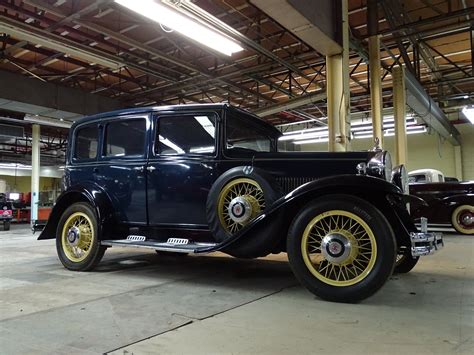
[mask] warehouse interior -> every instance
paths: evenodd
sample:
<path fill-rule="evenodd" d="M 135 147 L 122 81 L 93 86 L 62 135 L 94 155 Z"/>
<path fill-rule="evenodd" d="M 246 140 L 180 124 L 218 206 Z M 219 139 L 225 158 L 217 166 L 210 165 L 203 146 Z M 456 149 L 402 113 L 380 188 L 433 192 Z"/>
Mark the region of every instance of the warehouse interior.
<path fill-rule="evenodd" d="M 54 240 L 38 241 L 30 226 L 46 223 L 63 186 L 70 127 L 83 117 L 114 110 L 154 106 L 225 103 L 250 112 L 281 131 L 281 141 L 297 152 L 334 152 L 367 151 L 378 147 L 390 152 L 395 165 L 404 164 L 408 172 L 431 168 L 463 184 L 474 180 L 474 0 L 145 0 L 0 0 L 0 196 L 12 206 L 11 230 L 0 231 L 0 345 L 5 353 L 136 353 L 368 353 L 472 353 L 474 349 L 474 266 L 472 233 L 461 234 L 454 228 L 434 228 L 445 233 L 445 248 L 419 264 L 410 275 L 393 275 L 384 289 L 366 301 L 353 305 L 331 303 L 318 299 L 298 285 L 283 253 L 253 260 L 233 259 L 221 253 L 185 258 L 168 255 L 160 257 L 152 250 L 111 248 L 96 272 L 74 273 L 64 269 L 57 260 Z M 226 37 L 227 46 L 200 33 L 179 29 L 176 13 Z"/>

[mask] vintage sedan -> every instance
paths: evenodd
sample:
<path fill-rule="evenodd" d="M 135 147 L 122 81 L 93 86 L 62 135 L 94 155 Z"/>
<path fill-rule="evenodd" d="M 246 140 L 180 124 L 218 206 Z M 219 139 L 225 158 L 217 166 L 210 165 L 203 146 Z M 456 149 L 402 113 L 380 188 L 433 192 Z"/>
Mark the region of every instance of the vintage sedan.
<path fill-rule="evenodd" d="M 323 153 L 280 152 L 278 143 L 281 133 L 275 128 L 249 113 L 224 104 L 206 104 L 139 108 L 105 113 L 77 120 L 70 131 L 64 182 L 65 190 L 56 202 L 48 222 L 39 239 L 56 238 L 58 257 L 67 269 L 82 271 L 94 269 L 108 247 L 129 246 L 153 249 L 161 253 L 205 253 L 221 251 L 239 258 L 253 258 L 287 251 L 292 270 L 304 286 L 319 297 L 332 301 L 355 302 L 370 296 L 380 288 L 392 274 L 397 254 L 401 254 L 397 267 L 402 269 L 420 256 L 430 254 L 442 246 L 442 235 L 417 229 L 406 208 L 407 203 L 425 203 L 420 199 L 408 195 L 407 174 L 403 165 L 392 170 L 390 154 L 379 149 L 361 152 Z"/>

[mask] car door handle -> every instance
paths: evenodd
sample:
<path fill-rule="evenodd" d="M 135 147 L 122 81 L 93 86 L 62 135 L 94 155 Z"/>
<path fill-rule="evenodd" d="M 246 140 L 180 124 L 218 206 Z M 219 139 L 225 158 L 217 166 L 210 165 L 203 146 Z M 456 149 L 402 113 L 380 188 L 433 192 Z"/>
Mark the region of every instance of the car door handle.
<path fill-rule="evenodd" d="M 153 166 L 147 166 L 147 171 L 152 172 L 156 170 L 157 169 Z"/>
<path fill-rule="evenodd" d="M 145 167 L 143 166 L 139 166 L 141 167 L 133 167 L 133 171 L 134 170 L 138 172 L 142 172 L 143 174 Z"/>

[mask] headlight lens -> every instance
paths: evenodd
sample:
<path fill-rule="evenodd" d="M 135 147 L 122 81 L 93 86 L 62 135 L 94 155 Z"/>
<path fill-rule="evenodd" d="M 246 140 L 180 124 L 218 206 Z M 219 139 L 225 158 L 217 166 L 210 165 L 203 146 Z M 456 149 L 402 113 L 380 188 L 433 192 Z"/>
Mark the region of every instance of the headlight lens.
<path fill-rule="evenodd" d="M 370 175 L 378 176 L 388 181 L 392 181 L 392 162 L 390 153 L 387 151 L 381 151 L 377 152 L 373 158 L 371 158 L 368 164 L 367 169 Z"/>

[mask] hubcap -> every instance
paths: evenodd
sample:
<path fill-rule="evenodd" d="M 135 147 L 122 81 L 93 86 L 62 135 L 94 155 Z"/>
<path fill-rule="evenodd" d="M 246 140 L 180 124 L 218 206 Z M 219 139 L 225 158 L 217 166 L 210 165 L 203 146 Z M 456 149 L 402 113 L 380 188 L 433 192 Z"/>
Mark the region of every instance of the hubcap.
<path fill-rule="evenodd" d="M 474 222 L 474 217 L 467 212 L 463 217 L 462 215 L 461 221 L 463 225 L 467 226 L 471 226 Z"/>
<path fill-rule="evenodd" d="M 330 233 L 324 237 L 321 243 L 321 251 L 324 258 L 330 262 L 340 265 L 349 260 L 352 248 L 350 240 L 343 235 L 339 233 Z"/>
<path fill-rule="evenodd" d="M 252 214 L 252 208 L 251 204 L 245 196 L 240 196 L 231 200 L 228 208 L 228 212 L 230 217 L 234 222 L 241 223 L 245 223 L 251 218 Z"/>
<path fill-rule="evenodd" d="M 67 240 L 70 246 L 77 246 L 79 242 L 80 238 L 80 229 L 76 227 L 73 227 L 69 229 L 67 236 Z"/>

